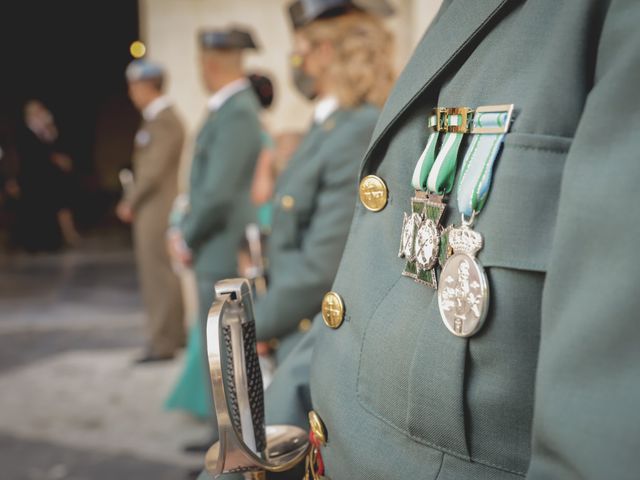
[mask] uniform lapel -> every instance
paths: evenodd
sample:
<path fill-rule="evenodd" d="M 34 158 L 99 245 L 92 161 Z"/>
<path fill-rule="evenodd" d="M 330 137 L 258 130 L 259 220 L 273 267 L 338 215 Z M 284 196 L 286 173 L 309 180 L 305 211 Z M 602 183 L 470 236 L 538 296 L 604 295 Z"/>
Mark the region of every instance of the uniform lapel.
<path fill-rule="evenodd" d="M 508 4 L 512 4 L 516 0 L 453 0 L 439 16 L 436 22 L 428 30 L 416 48 L 409 62 L 401 74 L 387 101 L 374 130 L 369 148 L 365 156 L 365 162 L 384 135 L 411 103 L 435 81 L 455 58 L 462 53 L 469 44 L 491 24 L 491 20 Z"/>
<path fill-rule="evenodd" d="M 203 140 L 206 135 L 208 131 L 214 123 L 216 118 L 216 112 L 208 111 L 206 116 L 198 132 L 196 140 L 199 144 Z"/>

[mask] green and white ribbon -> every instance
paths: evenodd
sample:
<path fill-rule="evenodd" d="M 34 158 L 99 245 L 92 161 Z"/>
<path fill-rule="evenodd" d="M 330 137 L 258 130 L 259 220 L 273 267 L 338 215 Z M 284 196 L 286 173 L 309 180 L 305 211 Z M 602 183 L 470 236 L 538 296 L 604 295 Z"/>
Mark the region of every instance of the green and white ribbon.
<path fill-rule="evenodd" d="M 437 140 L 442 126 L 437 124 L 438 118 L 433 114 L 429 119 L 429 126 L 437 128 L 429 137 L 427 144 L 417 164 L 412 177 L 412 186 L 417 190 L 427 191 L 440 195 L 450 193 L 454 184 L 458 154 L 462 139 L 465 132 L 449 132 L 445 134 L 440 151 L 435 155 Z M 447 116 L 445 122 L 446 128 L 463 126 L 467 120 L 462 114 L 443 114 Z"/>
<path fill-rule="evenodd" d="M 479 107 L 476 111 L 471 132 L 473 137 L 463 161 L 457 191 L 458 210 L 468 218 L 480 212 L 486 202 L 491 184 L 493 167 L 509 127 L 513 105 L 502 105 L 494 107 Z"/>
<path fill-rule="evenodd" d="M 413 173 L 412 180 L 412 186 L 417 190 L 424 190 L 426 187 L 426 179 L 435 161 L 435 154 L 437 142 L 440 134 L 441 125 L 438 124 L 438 116 L 435 113 L 428 118 L 428 126 L 433 132 L 430 134 L 425 148 L 420 156 Z"/>

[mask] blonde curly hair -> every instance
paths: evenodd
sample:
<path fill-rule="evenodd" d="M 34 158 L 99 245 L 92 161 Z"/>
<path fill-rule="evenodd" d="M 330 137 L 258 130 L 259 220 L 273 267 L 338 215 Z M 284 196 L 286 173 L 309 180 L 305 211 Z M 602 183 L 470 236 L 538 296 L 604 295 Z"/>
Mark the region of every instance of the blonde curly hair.
<path fill-rule="evenodd" d="M 317 20 L 299 30 L 313 45 L 328 41 L 334 48 L 335 58 L 328 72 L 329 77 L 335 88 L 335 92 L 341 105 L 348 108 L 367 103 L 382 107 L 395 80 L 395 75 L 392 64 L 394 45 L 393 36 L 378 17 L 368 13 L 359 11 L 354 11 L 335 17 Z"/>

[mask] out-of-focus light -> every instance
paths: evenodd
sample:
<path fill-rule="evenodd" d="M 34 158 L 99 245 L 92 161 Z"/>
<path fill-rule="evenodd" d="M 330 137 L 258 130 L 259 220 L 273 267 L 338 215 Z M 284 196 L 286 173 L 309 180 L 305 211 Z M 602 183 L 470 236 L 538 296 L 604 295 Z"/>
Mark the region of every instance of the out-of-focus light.
<path fill-rule="evenodd" d="M 146 52 L 146 47 L 144 43 L 142 41 L 137 40 L 133 42 L 132 42 L 130 46 L 130 51 L 131 55 L 135 58 L 140 58 L 144 56 Z"/>

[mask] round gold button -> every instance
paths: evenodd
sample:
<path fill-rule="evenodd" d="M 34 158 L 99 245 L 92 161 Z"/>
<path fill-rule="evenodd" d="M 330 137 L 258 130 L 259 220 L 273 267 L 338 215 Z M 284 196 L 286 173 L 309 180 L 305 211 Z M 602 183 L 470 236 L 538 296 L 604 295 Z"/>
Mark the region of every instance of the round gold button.
<path fill-rule="evenodd" d="M 359 192 L 360 199 L 363 205 L 369 210 L 375 212 L 381 211 L 386 206 L 388 199 L 388 190 L 384 181 L 380 178 L 374 175 L 370 175 L 365 177 L 364 177 L 360 183 Z"/>
<path fill-rule="evenodd" d="M 294 207 L 295 203 L 295 199 L 291 196 L 289 195 L 284 195 L 281 200 L 281 205 L 284 210 L 290 210 Z"/>
<path fill-rule="evenodd" d="M 309 412 L 308 416 L 311 430 L 318 441 L 323 445 L 325 445 L 327 441 L 327 436 L 325 427 L 321 419 L 317 413 L 313 410 Z"/>
<path fill-rule="evenodd" d="M 299 322 L 298 326 L 298 330 L 302 332 L 306 332 L 310 330 L 312 326 L 312 321 L 308 318 L 304 318 Z"/>
<path fill-rule="evenodd" d="M 338 328 L 343 323 L 345 311 L 343 300 L 337 293 L 331 291 L 326 293 L 322 302 L 322 317 L 326 325 L 334 329 Z"/>
<path fill-rule="evenodd" d="M 334 129 L 336 125 L 335 120 L 331 118 L 330 118 L 326 120 L 322 125 L 323 130 L 328 132 Z"/>

